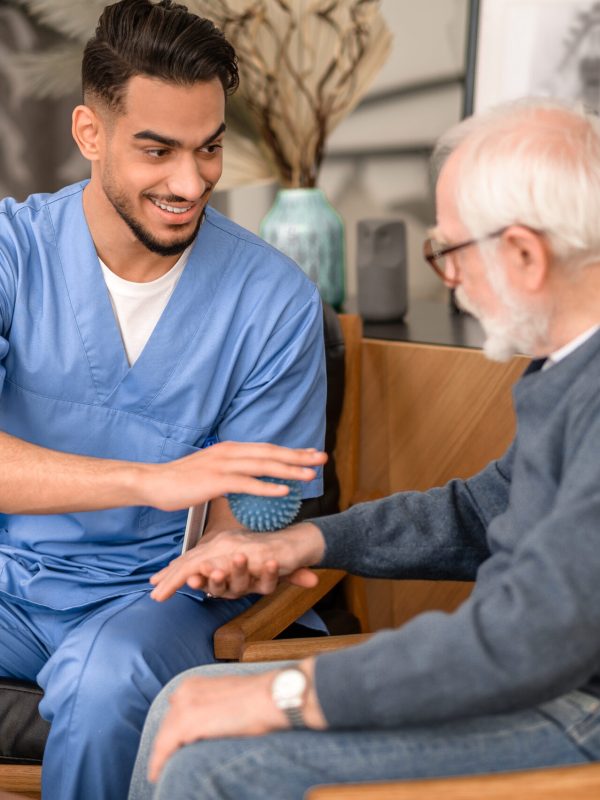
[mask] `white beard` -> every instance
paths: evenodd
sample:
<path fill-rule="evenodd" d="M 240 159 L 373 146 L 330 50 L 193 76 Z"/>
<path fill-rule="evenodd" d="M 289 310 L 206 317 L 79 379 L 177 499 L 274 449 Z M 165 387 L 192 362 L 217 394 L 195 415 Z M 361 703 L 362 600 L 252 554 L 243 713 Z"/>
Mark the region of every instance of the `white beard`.
<path fill-rule="evenodd" d="M 491 317 L 480 310 L 476 304 L 467 297 L 461 285 L 457 288 L 455 294 L 458 305 L 479 320 L 486 336 L 483 348 L 484 353 L 490 360 L 502 362 L 507 361 L 517 353 L 532 354 L 547 337 L 550 318 L 546 315 L 542 317 L 528 309 L 511 294 L 506 287 L 497 284 L 495 291 L 504 308 L 502 316 Z"/>

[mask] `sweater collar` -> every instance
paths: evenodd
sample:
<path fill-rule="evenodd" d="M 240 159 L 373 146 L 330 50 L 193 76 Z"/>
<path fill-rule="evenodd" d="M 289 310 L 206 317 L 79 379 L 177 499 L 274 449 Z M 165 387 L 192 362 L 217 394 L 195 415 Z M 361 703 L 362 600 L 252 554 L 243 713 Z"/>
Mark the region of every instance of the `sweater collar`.
<path fill-rule="evenodd" d="M 522 399 L 530 403 L 532 394 L 538 397 L 540 402 L 547 408 L 559 402 L 561 398 L 580 377 L 587 375 L 594 366 L 594 362 L 600 361 L 600 329 L 557 363 L 553 365 L 551 369 L 541 370 L 546 359 L 536 359 L 531 362 L 519 382 L 515 385 L 514 391 L 515 402 L 517 406 Z"/>

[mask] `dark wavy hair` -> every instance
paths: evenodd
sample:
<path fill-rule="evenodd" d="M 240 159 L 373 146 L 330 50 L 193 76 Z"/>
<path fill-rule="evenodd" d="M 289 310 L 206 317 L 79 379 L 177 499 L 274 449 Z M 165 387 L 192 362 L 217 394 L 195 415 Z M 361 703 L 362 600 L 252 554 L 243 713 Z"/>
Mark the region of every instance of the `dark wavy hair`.
<path fill-rule="evenodd" d="M 94 36 L 86 43 L 82 64 L 82 84 L 84 101 L 91 99 L 99 100 L 112 110 L 123 111 L 123 98 L 127 82 L 136 75 L 149 76 L 180 85 L 187 85 L 219 79 L 226 94 L 231 94 L 237 89 L 239 78 L 235 51 L 219 29 L 210 21 L 189 12 L 185 6 L 166 0 L 154 3 L 149 0 L 122 0 L 106 7 L 100 18 Z"/>

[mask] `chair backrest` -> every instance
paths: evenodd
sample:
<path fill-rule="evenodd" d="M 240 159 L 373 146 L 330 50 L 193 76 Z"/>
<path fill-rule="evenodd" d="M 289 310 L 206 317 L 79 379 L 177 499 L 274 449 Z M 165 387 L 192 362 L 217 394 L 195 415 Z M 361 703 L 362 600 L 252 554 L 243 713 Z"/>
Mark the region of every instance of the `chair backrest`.
<path fill-rule="evenodd" d="M 364 339 L 362 350 L 364 376 L 362 398 L 363 427 L 361 441 L 358 502 L 403 491 L 420 491 L 443 485 L 453 478 L 468 478 L 505 450 L 514 435 L 515 421 L 511 398 L 511 388 L 525 368 L 528 360 L 521 355 L 505 363 L 492 362 L 480 351 L 469 348 L 382 340 Z M 466 599 L 472 586 L 466 582 L 370 579 L 362 582 L 368 612 L 364 632 L 398 627 L 419 613 L 430 610 L 452 611 Z"/>
<path fill-rule="evenodd" d="M 338 315 L 330 305 L 323 303 L 324 338 L 327 390 L 325 448 L 330 458 L 323 471 L 323 495 L 304 501 L 298 519 L 303 519 L 333 514 L 348 507 L 356 491 L 358 483 L 358 455 L 360 444 L 360 372 L 362 325 L 360 316 L 347 314 Z"/>

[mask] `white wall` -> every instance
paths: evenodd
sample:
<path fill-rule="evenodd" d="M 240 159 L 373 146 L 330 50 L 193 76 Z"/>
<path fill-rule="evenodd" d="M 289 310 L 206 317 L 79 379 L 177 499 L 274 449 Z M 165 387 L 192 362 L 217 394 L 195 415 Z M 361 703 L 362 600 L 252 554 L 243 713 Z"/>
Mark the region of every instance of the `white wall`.
<path fill-rule="evenodd" d="M 376 151 L 409 148 L 428 148 L 448 126 L 460 119 L 462 108 L 462 87 L 458 81 L 450 83 L 464 72 L 468 0 L 382 0 L 382 11 L 394 36 L 393 52 L 378 76 L 370 92 L 373 101 L 361 106 L 333 132 L 328 143 L 329 158 L 325 158 L 320 177 L 320 185 L 345 220 L 347 241 L 347 293 L 356 295 L 355 234 L 357 221 L 362 218 L 395 216 L 406 220 L 408 235 L 409 289 L 411 297 L 431 298 L 444 296 L 443 288 L 423 263 L 421 248 L 426 228 L 435 221 L 426 157 L 396 153 L 375 155 Z M 275 187 L 263 186 L 233 190 L 228 196 L 228 214 L 241 224 L 256 232 L 260 221 L 271 204 Z M 447 85 L 394 96 L 396 90 L 439 79 L 448 81 Z M 355 151 L 375 151 L 370 155 L 357 156 Z"/>

